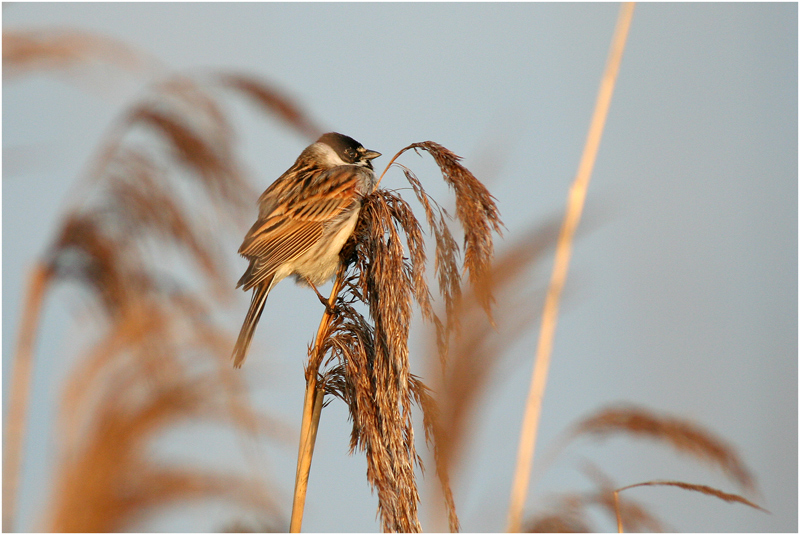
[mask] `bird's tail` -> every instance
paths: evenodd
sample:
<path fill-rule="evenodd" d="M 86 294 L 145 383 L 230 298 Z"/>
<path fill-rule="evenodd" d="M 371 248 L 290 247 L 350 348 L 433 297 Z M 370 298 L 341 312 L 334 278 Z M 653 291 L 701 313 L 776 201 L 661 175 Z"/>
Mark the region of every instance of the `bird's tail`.
<path fill-rule="evenodd" d="M 232 353 L 233 363 L 235 368 L 240 368 L 245 360 L 256 326 L 260 318 L 270 290 L 272 285 L 272 278 L 259 284 L 254 288 L 250 306 Z"/>

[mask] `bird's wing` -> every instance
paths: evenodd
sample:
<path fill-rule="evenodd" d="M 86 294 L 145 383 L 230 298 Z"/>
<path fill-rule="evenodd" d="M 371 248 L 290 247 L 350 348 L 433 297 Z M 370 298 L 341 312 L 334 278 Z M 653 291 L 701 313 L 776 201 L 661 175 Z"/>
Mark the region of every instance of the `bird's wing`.
<path fill-rule="evenodd" d="M 240 283 L 248 289 L 275 272 L 279 266 L 306 252 L 321 238 L 326 224 L 341 214 L 354 208 L 358 201 L 362 182 L 366 177 L 361 174 L 370 172 L 365 169 L 350 165 L 336 167 L 320 174 L 312 184 L 302 182 L 291 188 L 275 189 L 276 195 L 280 192 L 280 200 L 266 217 L 261 218 L 252 226 L 238 252 L 251 260 L 251 265 Z"/>

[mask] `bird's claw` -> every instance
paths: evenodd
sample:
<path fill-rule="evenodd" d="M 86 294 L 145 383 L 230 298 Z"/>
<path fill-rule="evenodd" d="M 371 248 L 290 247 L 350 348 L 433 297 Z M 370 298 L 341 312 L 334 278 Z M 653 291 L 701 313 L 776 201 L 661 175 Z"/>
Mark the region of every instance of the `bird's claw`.
<path fill-rule="evenodd" d="M 307 279 L 307 281 L 311 287 L 314 291 L 320 302 L 325 306 L 326 312 L 330 315 L 335 315 L 336 311 L 336 307 L 330 305 L 329 300 L 322 295 L 311 281 Z"/>
<path fill-rule="evenodd" d="M 326 312 L 330 315 L 335 315 L 336 311 L 336 306 L 331 306 L 329 303 L 328 299 L 324 298 L 321 294 L 317 293 L 317 296 L 321 303 L 325 306 Z"/>

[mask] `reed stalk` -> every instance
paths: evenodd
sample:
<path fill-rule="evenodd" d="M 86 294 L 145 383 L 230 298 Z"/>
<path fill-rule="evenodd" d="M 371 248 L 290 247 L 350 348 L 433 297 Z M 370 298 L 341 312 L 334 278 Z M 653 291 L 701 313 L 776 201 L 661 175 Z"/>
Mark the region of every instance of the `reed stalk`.
<path fill-rule="evenodd" d="M 584 150 L 577 173 L 569 192 L 566 212 L 557 243 L 553 270 L 542 314 L 540 333 L 529 393 L 522 425 L 516 466 L 512 488 L 508 518 L 508 532 L 520 532 L 522 513 L 529 485 L 539 421 L 557 320 L 560 297 L 566 280 L 574 236 L 580 220 L 591 175 L 601 139 L 633 13 L 634 3 L 623 3 L 620 10 L 604 74 L 600 86 Z"/>
<path fill-rule="evenodd" d="M 3 532 L 13 531 L 19 480 L 23 458 L 22 454 L 26 429 L 27 412 L 33 373 L 33 351 L 41 315 L 42 302 L 52 273 L 44 264 L 37 264 L 30 272 L 13 367 L 9 403 L 9 410 L 6 421 L 3 456 L 3 511 L 2 526 Z"/>
<path fill-rule="evenodd" d="M 299 444 L 295 485 L 290 525 L 290 533 L 299 533 L 301 528 L 310 469 L 324 396 L 324 389 L 318 386 L 317 379 L 320 365 L 322 361 L 321 346 L 329 330 L 333 316 L 330 311 L 333 310 L 338 294 L 342 286 L 346 265 L 344 261 L 340 266 L 328 301 L 328 306 L 322 316 L 306 373 L 306 386 Z"/>
<path fill-rule="evenodd" d="M 624 533 L 621 514 L 619 500 L 619 491 L 615 490 L 613 493 L 614 503 L 618 532 L 619 533 Z"/>

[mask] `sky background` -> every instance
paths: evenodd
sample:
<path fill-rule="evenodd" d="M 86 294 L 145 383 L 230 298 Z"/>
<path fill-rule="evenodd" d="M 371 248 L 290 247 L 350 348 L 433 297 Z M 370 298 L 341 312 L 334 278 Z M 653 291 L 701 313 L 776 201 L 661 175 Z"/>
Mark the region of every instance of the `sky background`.
<path fill-rule="evenodd" d="M 757 477 L 760 495 L 755 498 L 771 515 L 675 489 L 640 489 L 632 494 L 677 531 L 796 531 L 798 527 L 798 345 L 797 4 L 643 4 L 637 6 L 573 256 L 558 324 L 537 449 L 540 455 L 576 420 L 612 403 L 631 402 L 700 423 L 732 444 Z M 324 127 L 347 134 L 385 155 L 375 163 L 380 170 L 397 150 L 415 141 L 433 140 L 456 152 L 494 194 L 507 229 L 498 253 L 528 229 L 560 217 L 580 157 L 618 10 L 618 4 L 183 4 L 3 4 L 3 29 L 72 28 L 108 35 L 158 60 L 168 72 L 238 71 L 261 77 L 291 96 Z M 97 68 L 69 78 L 40 74 L 3 82 L 3 218 L 3 386 L 6 393 L 26 272 L 45 249 L 78 181 L 111 125 L 155 78 Z M 537 322 L 510 349 L 491 376 L 489 391 L 472 417 L 475 428 L 454 491 L 464 531 L 496 531 L 504 529 L 520 426 L 538 332 Z M 19 529 L 34 529 L 48 499 L 48 484 L 58 449 L 53 429 L 62 384 L 74 363 L 74 294 L 59 290 L 50 297 L 41 326 L 20 505 Z M 287 282 L 273 290 L 246 366 L 254 404 L 298 427 L 302 403 L 302 360 L 319 318 L 319 303 L 310 292 Z M 573 444 L 533 481 L 525 512 L 542 510 L 548 493 L 592 488 L 578 467 L 589 459 L 621 485 L 652 479 L 677 479 L 736 491 L 722 475 L 661 445 L 639 440 L 614 439 L 598 444 L 585 440 Z M 305 531 L 378 531 L 363 455 L 347 456 L 350 427 L 344 405 L 336 400 L 323 412 L 304 521 Z M 242 156 L 263 190 L 291 164 L 308 141 L 243 106 L 235 108 Z M 201 531 L 217 529 L 232 517 L 224 507 L 195 507 L 160 516 L 142 529 Z M 264 460 L 290 506 L 296 448 L 294 441 Z M 410 155 L 402 162 L 413 167 L 435 199 L 452 198 L 426 160 Z M 545 288 L 553 260 L 550 255 L 529 274 L 530 288 Z M 243 293 L 227 312 L 234 333 L 245 313 L 249 297 Z M 246 262 L 235 258 L 238 241 L 228 247 L 236 281 Z M 402 188 L 402 174 L 394 173 L 382 185 Z M 423 505 L 423 527 L 430 518 Z"/>

